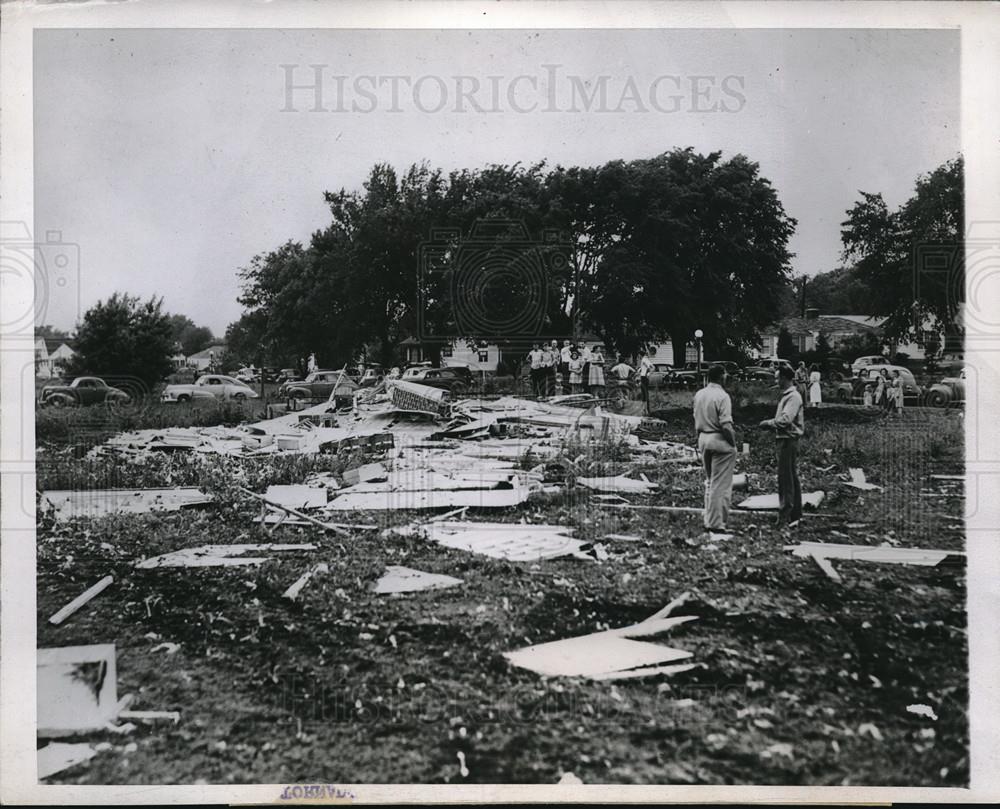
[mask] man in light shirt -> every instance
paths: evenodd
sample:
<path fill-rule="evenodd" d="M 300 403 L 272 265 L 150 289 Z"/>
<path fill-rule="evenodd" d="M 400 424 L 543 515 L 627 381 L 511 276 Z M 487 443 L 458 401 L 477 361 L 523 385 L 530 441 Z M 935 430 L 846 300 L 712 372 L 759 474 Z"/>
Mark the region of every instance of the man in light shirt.
<path fill-rule="evenodd" d="M 647 351 L 642 357 L 639 366 L 638 373 L 640 382 L 641 394 L 645 409 L 646 414 L 650 413 L 649 390 L 649 375 L 655 368 L 652 358 L 652 351 Z"/>
<path fill-rule="evenodd" d="M 708 384 L 695 394 L 693 407 L 695 427 L 698 434 L 698 449 L 701 455 L 706 478 L 706 487 L 704 507 L 704 527 L 711 534 L 726 534 L 731 501 L 733 474 L 736 458 L 736 439 L 733 423 L 731 398 L 723 387 L 727 373 L 722 365 L 712 365 L 708 371 Z"/>
<path fill-rule="evenodd" d="M 804 434 L 804 415 L 802 398 L 794 383 L 794 372 L 790 367 L 782 366 L 777 374 L 782 391 L 774 418 L 761 421 L 759 426 L 773 428 L 776 432 L 779 500 L 779 510 L 776 525 L 780 526 L 787 523 L 789 528 L 797 527 L 802 515 L 802 503 L 801 486 L 797 471 L 798 438 Z"/>
<path fill-rule="evenodd" d="M 529 353 L 530 371 L 530 378 L 533 392 L 536 397 L 541 396 L 541 379 L 544 357 L 544 353 L 539 343 L 534 343 L 532 349 Z"/>

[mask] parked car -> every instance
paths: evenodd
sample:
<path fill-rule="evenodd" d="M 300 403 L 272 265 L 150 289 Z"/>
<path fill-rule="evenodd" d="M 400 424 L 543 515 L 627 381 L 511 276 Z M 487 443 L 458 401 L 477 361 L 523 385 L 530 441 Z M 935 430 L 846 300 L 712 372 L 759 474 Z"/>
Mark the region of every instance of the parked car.
<path fill-rule="evenodd" d="M 743 377 L 749 380 L 769 381 L 774 381 L 778 368 L 783 366 L 794 369 L 790 361 L 786 359 L 776 358 L 764 358 L 759 360 L 754 364 L 743 369 Z"/>
<path fill-rule="evenodd" d="M 40 404 L 57 407 L 87 405 L 106 403 L 124 404 L 130 402 L 130 395 L 121 389 L 108 385 L 103 379 L 96 377 L 78 377 L 68 384 L 50 384 L 43 387 L 40 393 Z"/>
<path fill-rule="evenodd" d="M 251 367 L 245 367 L 240 369 L 232 376 L 236 379 L 247 384 L 251 384 L 259 381 L 259 372 L 255 369 Z"/>
<path fill-rule="evenodd" d="M 922 397 L 922 390 L 909 370 L 901 366 L 885 364 L 863 366 L 858 376 L 835 384 L 834 393 L 836 400 L 843 403 L 862 403 L 865 385 L 875 381 L 875 377 L 880 374 L 882 370 L 887 370 L 891 380 L 894 371 L 899 371 L 900 377 L 903 383 L 904 397 L 904 403 L 909 399 L 911 404 L 920 404 Z"/>
<path fill-rule="evenodd" d="M 471 372 L 467 367 L 456 366 L 458 367 L 430 368 L 409 368 L 401 377 L 406 381 L 450 391 L 455 396 L 465 393 L 471 386 L 473 381 Z"/>
<path fill-rule="evenodd" d="M 857 376 L 863 367 L 879 364 L 885 364 L 886 358 L 880 355 L 869 355 L 856 358 L 851 365 L 852 376 Z"/>
<path fill-rule="evenodd" d="M 259 398 L 258 394 L 246 384 L 231 376 L 206 374 L 199 377 L 192 385 L 168 385 L 164 390 L 161 396 L 161 402 L 184 402 L 199 399 L 203 400 L 211 398 L 222 400 L 242 400 Z"/>
<path fill-rule="evenodd" d="M 674 371 L 673 367 L 669 364 L 663 363 L 656 363 L 648 375 L 650 388 L 654 389 L 665 387 L 670 384 L 670 379 Z"/>
<path fill-rule="evenodd" d="M 964 369 L 956 376 L 945 377 L 941 381 L 930 386 L 926 391 L 924 401 L 928 406 L 937 407 L 943 407 L 964 404 L 965 400 L 965 374 Z"/>
<path fill-rule="evenodd" d="M 697 362 L 687 362 L 683 368 L 673 370 L 670 380 L 670 384 L 675 387 L 694 387 L 700 385 L 700 381 Z M 701 363 L 701 369 L 702 373 L 707 372 L 708 367 L 708 363 Z"/>
<path fill-rule="evenodd" d="M 285 368 L 278 370 L 273 381 L 280 385 L 288 382 L 299 381 L 303 378 L 295 368 Z"/>
<path fill-rule="evenodd" d="M 309 374 L 303 381 L 287 383 L 283 386 L 285 395 L 289 398 L 296 399 L 329 399 L 336 386 L 337 397 L 350 397 L 359 387 L 356 375 L 348 371 L 340 370 L 318 370 Z"/>

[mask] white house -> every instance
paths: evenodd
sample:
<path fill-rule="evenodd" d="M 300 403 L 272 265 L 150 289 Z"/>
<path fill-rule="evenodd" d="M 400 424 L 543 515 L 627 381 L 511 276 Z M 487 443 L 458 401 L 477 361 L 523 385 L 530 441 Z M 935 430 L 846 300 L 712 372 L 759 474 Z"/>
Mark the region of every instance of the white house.
<path fill-rule="evenodd" d="M 35 359 L 36 377 L 50 379 L 61 374 L 61 370 L 65 365 L 76 353 L 68 341 L 60 338 L 47 338 L 37 337 L 35 341 Z"/>
<path fill-rule="evenodd" d="M 213 366 L 217 369 L 221 368 L 222 363 L 227 350 L 225 344 L 214 344 L 206 348 L 187 357 L 187 366 L 197 371 L 202 372 L 207 372 Z"/>

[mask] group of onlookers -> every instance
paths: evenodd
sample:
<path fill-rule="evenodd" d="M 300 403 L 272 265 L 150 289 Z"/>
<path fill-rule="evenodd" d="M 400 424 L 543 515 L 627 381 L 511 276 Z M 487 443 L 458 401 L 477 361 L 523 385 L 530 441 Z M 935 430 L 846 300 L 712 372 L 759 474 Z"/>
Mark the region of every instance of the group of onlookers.
<path fill-rule="evenodd" d="M 862 401 L 864 406 L 881 408 L 886 414 L 893 414 L 902 413 L 904 406 L 904 383 L 898 370 L 893 370 L 891 376 L 888 369 L 882 369 L 875 376 L 874 381 L 870 380 L 866 382 L 862 395 Z M 862 369 L 861 377 L 869 377 L 868 370 Z"/>
<path fill-rule="evenodd" d="M 542 342 L 535 343 L 528 355 L 530 367 L 530 377 L 533 393 L 537 396 L 549 396 L 561 393 L 581 393 L 585 390 L 595 396 L 603 395 L 605 384 L 604 367 L 605 359 L 600 345 L 589 346 L 584 343 L 573 343 L 563 339 L 561 346 L 554 340 L 547 344 Z"/>

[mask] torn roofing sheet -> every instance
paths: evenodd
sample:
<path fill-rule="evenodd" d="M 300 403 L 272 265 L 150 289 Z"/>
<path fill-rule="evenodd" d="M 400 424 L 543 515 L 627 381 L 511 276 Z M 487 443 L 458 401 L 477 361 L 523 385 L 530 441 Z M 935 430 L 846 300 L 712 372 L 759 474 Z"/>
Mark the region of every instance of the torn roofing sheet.
<path fill-rule="evenodd" d="M 91 645 L 38 649 L 36 657 L 37 711 L 37 730 L 39 737 L 57 737 L 101 729 L 117 715 L 116 653 L 114 644 Z"/>
<path fill-rule="evenodd" d="M 849 468 L 850 481 L 843 484 L 861 490 L 882 490 L 882 486 L 867 482 L 866 476 L 862 468 Z"/>
<path fill-rule="evenodd" d="M 153 511 L 174 511 L 188 507 L 210 503 L 213 498 L 194 487 L 177 487 L 179 488 L 87 490 L 83 491 L 57 490 L 42 492 L 41 499 L 52 506 L 57 519 L 64 520 L 82 516 L 94 518 L 114 513 L 147 513 Z"/>
<path fill-rule="evenodd" d="M 532 562 L 568 555 L 582 555 L 583 549 L 590 544 L 569 536 L 574 529 L 566 526 L 457 521 L 434 521 L 389 529 L 403 535 L 423 535 L 430 541 L 449 548 L 481 554 L 495 558 L 513 561 Z"/>
<path fill-rule="evenodd" d="M 315 550 L 316 546 L 312 544 L 235 544 L 233 545 L 208 545 L 186 548 L 146 559 L 136 563 L 135 567 L 139 569 L 149 569 L 167 567 L 202 567 L 255 565 L 268 561 L 269 557 L 247 557 L 241 555 L 249 552 L 256 553 L 267 553 L 281 551 L 304 550 Z"/>
<path fill-rule="evenodd" d="M 656 634 L 694 619 L 694 615 L 675 618 L 652 619 L 632 626 L 530 646 L 504 655 L 512 664 L 546 676 L 581 676 L 599 679 L 613 679 L 617 676 L 643 676 L 664 671 L 644 670 L 644 667 L 656 666 L 691 657 L 689 652 L 649 642 L 630 640 L 630 637 Z"/>
<path fill-rule="evenodd" d="M 324 507 L 327 503 L 327 488 L 313 487 L 302 485 L 270 485 L 265 493 L 265 497 L 272 502 L 298 509 Z"/>
<path fill-rule="evenodd" d="M 78 764 L 88 761 L 97 755 L 97 750 L 89 743 L 69 743 L 53 742 L 37 750 L 37 778 L 42 779 L 49 777 Z"/>
<path fill-rule="evenodd" d="M 420 590 L 449 588 L 463 583 L 461 579 L 445 575 L 426 572 L 403 566 L 393 566 L 386 567 L 386 572 L 375 585 L 374 592 L 378 594 L 385 594 L 420 591 Z"/>

